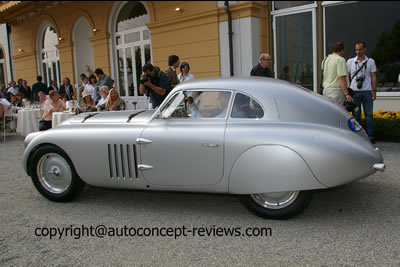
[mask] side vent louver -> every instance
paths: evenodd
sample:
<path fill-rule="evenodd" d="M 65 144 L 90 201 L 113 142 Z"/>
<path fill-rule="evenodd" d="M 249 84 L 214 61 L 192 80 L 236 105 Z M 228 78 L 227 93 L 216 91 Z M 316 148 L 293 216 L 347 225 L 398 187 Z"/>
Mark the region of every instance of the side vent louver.
<path fill-rule="evenodd" d="M 137 178 L 137 161 L 136 144 L 108 144 L 108 148 L 109 170 L 110 178 L 115 179 L 130 179 Z"/>

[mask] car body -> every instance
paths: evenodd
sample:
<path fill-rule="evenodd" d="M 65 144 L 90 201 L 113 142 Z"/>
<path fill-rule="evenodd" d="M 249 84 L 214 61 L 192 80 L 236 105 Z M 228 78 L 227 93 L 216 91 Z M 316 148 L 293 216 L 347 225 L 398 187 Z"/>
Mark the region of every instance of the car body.
<path fill-rule="evenodd" d="M 173 90 L 156 110 L 146 110 L 84 113 L 74 116 L 53 129 L 28 135 L 25 140 L 24 168 L 41 194 L 53 201 L 68 201 L 79 193 L 85 183 L 93 186 L 109 188 L 202 192 L 237 194 L 248 208 L 258 216 L 276 219 L 290 218 L 300 213 L 310 203 L 312 190 L 329 188 L 345 184 L 370 175 L 385 168 L 381 153 L 369 141 L 367 134 L 349 113 L 328 99 L 299 86 L 284 81 L 259 77 L 225 78 L 201 79 L 182 83 Z"/>

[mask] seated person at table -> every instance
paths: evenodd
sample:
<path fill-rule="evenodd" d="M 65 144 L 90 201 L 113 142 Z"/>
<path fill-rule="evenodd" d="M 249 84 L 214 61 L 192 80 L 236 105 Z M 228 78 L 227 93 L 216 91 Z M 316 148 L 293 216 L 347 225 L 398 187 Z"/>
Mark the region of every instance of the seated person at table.
<path fill-rule="evenodd" d="M 41 106 L 45 104 L 45 103 L 49 98 L 49 96 L 43 92 L 41 90 L 38 94 L 40 103 Z"/>
<path fill-rule="evenodd" d="M 52 118 L 53 112 L 63 112 L 65 109 L 65 105 L 63 101 L 59 98 L 59 93 L 55 90 L 51 90 L 49 93 L 50 99 L 47 100 L 44 105 L 43 110 L 42 120 L 39 123 L 39 130 L 42 131 L 50 129 L 52 126 Z"/>
<path fill-rule="evenodd" d="M 4 119 L 3 121 L 4 116 L 10 117 L 14 117 L 14 120 L 18 119 L 17 118 L 16 110 L 10 102 L 5 98 L 4 98 L 3 94 L 0 93 L 0 124 L 3 124 Z M 16 123 L 15 124 L 13 120 L 10 126 L 12 128 L 10 129 L 15 129 Z"/>
<path fill-rule="evenodd" d="M 79 111 L 82 112 L 90 112 L 97 111 L 97 109 L 94 102 L 92 98 L 92 93 L 88 92 L 89 91 L 84 90 L 82 94 L 82 102 L 80 108 L 79 106 Z"/>
<path fill-rule="evenodd" d="M 16 95 L 10 95 L 10 99 L 9 101 L 14 107 L 15 105 L 16 99 Z"/>
<path fill-rule="evenodd" d="M 109 90 L 108 86 L 104 85 L 99 88 L 99 93 L 100 97 L 101 97 L 96 106 L 97 108 L 101 105 L 102 105 L 106 103 L 108 99 Z"/>
<path fill-rule="evenodd" d="M 69 101 L 68 98 L 67 94 L 62 94 L 60 98 L 61 98 L 62 101 L 66 104 L 67 101 Z"/>
<path fill-rule="evenodd" d="M 111 89 L 109 92 L 108 99 L 106 103 L 102 105 L 98 106 L 98 111 L 112 111 L 125 110 L 125 101 L 122 99 L 120 97 L 116 88 L 111 88 Z"/>
<path fill-rule="evenodd" d="M 0 92 L 0 118 L 3 119 L 4 115 L 8 115 L 7 116 L 12 114 L 12 106 L 10 102 L 5 98 L 3 93 Z M 1 121 L 3 121 L 2 119 Z"/>
<path fill-rule="evenodd" d="M 24 94 L 22 92 L 18 92 L 15 97 L 15 99 L 14 106 L 19 107 L 23 107 L 23 102 Z"/>

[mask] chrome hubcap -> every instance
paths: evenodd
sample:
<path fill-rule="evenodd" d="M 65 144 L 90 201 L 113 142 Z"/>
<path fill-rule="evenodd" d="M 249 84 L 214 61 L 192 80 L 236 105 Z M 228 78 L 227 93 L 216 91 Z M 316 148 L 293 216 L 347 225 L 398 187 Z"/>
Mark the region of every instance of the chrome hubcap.
<path fill-rule="evenodd" d="M 52 193 L 56 194 L 60 194 L 66 191 L 70 185 L 72 181 L 72 175 L 70 167 L 68 163 L 64 158 L 57 154 L 53 153 L 49 153 L 41 157 L 38 163 L 37 172 L 38 177 L 41 184 L 46 190 Z"/>
<path fill-rule="evenodd" d="M 250 195 L 255 202 L 259 205 L 266 208 L 273 209 L 281 209 L 286 207 L 293 203 L 297 198 L 299 194 L 299 191 L 287 191 L 285 192 L 263 193 Z"/>

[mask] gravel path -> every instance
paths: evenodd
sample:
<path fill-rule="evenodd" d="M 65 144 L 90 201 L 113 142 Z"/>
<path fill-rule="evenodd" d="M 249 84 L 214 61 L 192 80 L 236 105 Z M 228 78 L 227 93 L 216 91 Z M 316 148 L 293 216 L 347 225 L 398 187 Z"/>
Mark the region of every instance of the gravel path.
<path fill-rule="evenodd" d="M 264 220 L 251 214 L 243 207 L 235 196 L 186 193 L 123 191 L 100 189 L 87 186 L 78 200 L 70 203 L 53 203 L 41 197 L 22 168 L 23 142 L 22 137 L 10 137 L 5 144 L 0 143 L 0 209 L 1 215 L 0 266 L 53 265 L 209 265 L 372 265 L 400 266 L 400 144 L 388 143 L 376 143 L 383 153 L 387 167 L 386 171 L 338 188 L 316 192 L 310 206 L 298 217 L 285 221 Z M 107 236 L 103 238 L 83 236 L 78 239 L 76 234 L 62 237 L 36 236 L 35 231 L 44 234 L 48 228 L 79 228 L 102 225 L 109 227 L 204 227 L 211 229 L 221 227 L 257 227 L 270 228 L 270 235 L 254 237 L 243 236 L 235 237 L 203 236 L 159 237 L 129 237 Z"/>

